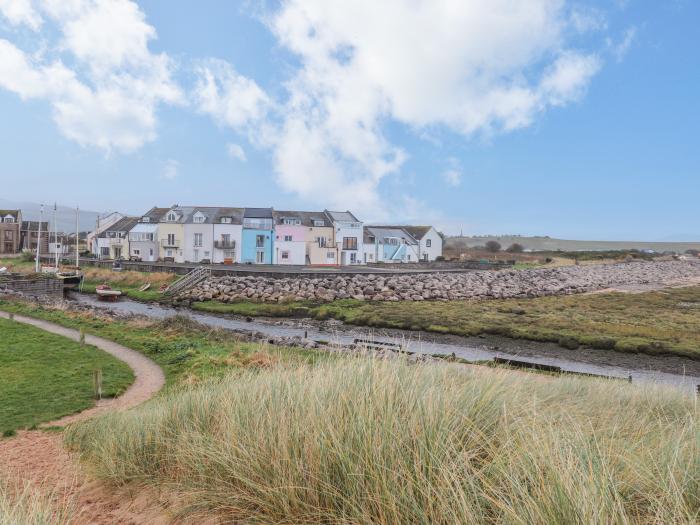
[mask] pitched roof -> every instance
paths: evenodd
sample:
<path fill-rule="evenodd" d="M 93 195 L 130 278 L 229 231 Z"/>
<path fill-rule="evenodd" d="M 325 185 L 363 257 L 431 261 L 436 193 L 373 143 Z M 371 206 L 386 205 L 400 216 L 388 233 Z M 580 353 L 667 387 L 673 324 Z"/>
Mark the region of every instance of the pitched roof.
<path fill-rule="evenodd" d="M 22 221 L 21 230 L 32 231 L 37 231 L 39 228 L 39 221 Z M 41 221 L 41 227 L 42 233 L 48 230 L 48 221 Z"/>
<path fill-rule="evenodd" d="M 163 216 L 170 208 L 153 207 L 149 211 L 145 213 L 142 217 L 148 217 L 150 222 L 156 222 L 160 221 Z"/>
<path fill-rule="evenodd" d="M 141 217 L 124 217 L 100 233 L 98 237 L 105 238 L 107 232 L 129 232 L 135 225 L 139 223 Z"/>
<path fill-rule="evenodd" d="M 388 238 L 397 238 L 402 240 L 407 244 L 417 244 L 418 241 L 403 227 L 383 227 L 368 226 L 364 228 L 364 241 L 370 243 L 369 237 L 372 236 L 381 243 L 385 243 Z"/>
<path fill-rule="evenodd" d="M 17 222 L 20 211 L 21 210 L 19 210 L 0 209 L 0 217 L 6 217 L 7 215 L 11 215 Z"/>
<path fill-rule="evenodd" d="M 273 219 L 273 208 L 245 208 L 244 215 L 245 218 L 252 218 Z"/>
<path fill-rule="evenodd" d="M 374 225 L 371 227 L 380 228 L 402 228 L 407 232 L 413 237 L 418 240 L 422 239 L 428 232 L 433 226 L 423 226 L 401 225 Z"/>
<path fill-rule="evenodd" d="M 335 211 L 325 210 L 325 213 L 329 216 L 332 221 L 361 222 L 349 211 Z"/>
<path fill-rule="evenodd" d="M 282 221 L 286 218 L 300 219 L 302 226 L 315 227 L 315 221 L 323 221 L 323 227 L 332 227 L 331 222 L 328 217 L 324 212 L 310 211 L 279 211 L 275 210 L 273 214 L 276 224 L 282 224 Z"/>

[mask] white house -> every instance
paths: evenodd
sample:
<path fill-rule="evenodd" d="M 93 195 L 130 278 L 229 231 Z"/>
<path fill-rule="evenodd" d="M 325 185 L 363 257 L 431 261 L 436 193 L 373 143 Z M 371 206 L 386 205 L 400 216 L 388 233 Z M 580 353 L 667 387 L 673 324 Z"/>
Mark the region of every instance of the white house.
<path fill-rule="evenodd" d="M 88 233 L 87 238 L 87 248 L 96 258 L 101 254 L 101 248 L 105 247 L 105 243 L 96 242 L 97 237 L 106 230 L 120 220 L 126 216 L 118 212 L 112 212 L 98 217 L 96 223 L 96 227 L 94 231 Z"/>
<path fill-rule="evenodd" d="M 383 262 L 387 263 L 404 262 L 417 262 L 419 259 L 419 242 L 403 228 L 399 227 L 380 227 L 368 226 L 364 227 L 363 252 L 363 262 L 368 263 Z"/>
<path fill-rule="evenodd" d="M 307 212 L 287 211 L 273 211 L 275 233 L 275 237 L 273 257 L 273 264 L 290 265 L 304 265 L 307 261 L 307 251 L 306 234 L 309 227 L 304 223 L 308 221 Z"/>
<path fill-rule="evenodd" d="M 443 242 L 442 237 L 436 229 L 432 226 L 388 225 L 390 226 L 372 226 L 372 228 L 393 229 L 402 229 L 417 241 L 417 258 L 412 260 L 416 260 L 426 262 L 434 261 L 437 257 L 442 256 L 443 250 Z"/>
<path fill-rule="evenodd" d="M 336 247 L 340 254 L 340 264 L 344 265 L 361 264 L 363 256 L 363 224 L 349 211 L 340 212 L 325 210 L 326 214 L 333 225 L 334 229 Z"/>
<path fill-rule="evenodd" d="M 197 207 L 192 209 L 182 208 L 185 212 L 184 225 L 184 242 L 183 249 L 185 261 L 196 263 L 204 261 L 212 262 L 212 256 L 214 241 L 214 219 L 216 215 L 216 208 Z"/>
<path fill-rule="evenodd" d="M 243 208 L 230 208 L 222 207 L 217 209 L 214 215 L 213 230 L 213 263 L 237 263 L 241 262 L 242 226 L 244 210 Z"/>

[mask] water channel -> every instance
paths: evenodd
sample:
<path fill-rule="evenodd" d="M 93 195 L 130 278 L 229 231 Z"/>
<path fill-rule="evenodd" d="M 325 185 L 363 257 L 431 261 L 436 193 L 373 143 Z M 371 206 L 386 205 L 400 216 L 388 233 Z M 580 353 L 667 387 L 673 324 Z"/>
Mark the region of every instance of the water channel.
<path fill-rule="evenodd" d="M 578 359 L 568 359 L 562 356 L 563 351 L 553 344 L 509 340 L 500 347 L 495 347 L 475 338 L 447 337 L 403 330 L 384 331 L 338 324 L 328 324 L 299 321 L 283 321 L 257 318 L 251 320 L 235 316 L 223 316 L 199 312 L 186 308 L 177 308 L 151 303 L 139 303 L 125 298 L 113 303 L 99 302 L 95 296 L 86 294 L 73 294 L 72 298 L 80 303 L 121 313 L 141 315 L 155 319 L 162 319 L 176 315 L 183 315 L 207 326 L 233 330 L 256 331 L 272 337 L 306 337 L 319 341 L 329 341 L 339 344 L 350 344 L 356 339 L 370 339 L 377 342 L 400 342 L 407 351 L 422 354 L 453 355 L 471 361 L 491 360 L 495 357 L 522 360 L 535 363 L 560 367 L 563 371 L 578 372 L 627 379 L 631 376 L 633 382 L 653 382 L 674 385 L 688 391 L 694 391 L 700 383 L 700 374 L 671 373 L 655 369 L 655 364 L 665 360 L 672 360 L 679 365 L 675 368 L 684 368 L 683 361 L 688 361 L 689 368 L 697 370 L 698 363 L 683 358 L 669 357 L 640 356 L 609 351 L 592 351 L 587 354 L 592 358 L 588 362 L 579 358 L 584 352 L 576 352 Z M 601 363 L 599 358 L 609 358 L 613 353 L 622 364 Z"/>

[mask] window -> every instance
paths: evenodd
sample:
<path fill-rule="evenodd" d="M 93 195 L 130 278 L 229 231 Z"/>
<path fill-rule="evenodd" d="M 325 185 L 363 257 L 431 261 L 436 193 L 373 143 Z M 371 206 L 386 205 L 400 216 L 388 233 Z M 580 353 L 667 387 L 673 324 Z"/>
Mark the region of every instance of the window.
<path fill-rule="evenodd" d="M 150 223 L 150 217 L 142 217 L 142 222 L 145 223 Z"/>
<path fill-rule="evenodd" d="M 357 262 L 357 256 L 355 252 L 352 252 L 350 255 L 350 263 L 353 264 Z"/>
<path fill-rule="evenodd" d="M 399 244 L 399 240 L 398 238 L 390 237 L 386 239 L 386 244 L 391 245 L 397 245 Z"/>
<path fill-rule="evenodd" d="M 140 250 L 138 249 L 134 249 L 133 252 L 134 255 L 139 256 L 140 254 Z"/>
<path fill-rule="evenodd" d="M 243 223 L 243 228 L 254 229 L 258 229 L 271 230 L 273 226 L 273 222 L 272 219 L 266 218 L 244 218 Z"/>
<path fill-rule="evenodd" d="M 175 234 L 167 234 L 167 245 L 170 246 L 174 246 L 175 244 Z"/>
<path fill-rule="evenodd" d="M 195 247 L 199 247 L 203 246 L 203 234 L 201 233 L 195 233 L 194 236 L 194 245 Z"/>
<path fill-rule="evenodd" d="M 286 242 L 290 242 L 294 239 L 292 239 L 292 235 L 285 235 L 284 237 L 284 241 Z"/>
<path fill-rule="evenodd" d="M 320 248 L 326 247 L 327 241 L 325 237 L 321 236 L 315 238 L 315 242 L 319 245 L 317 246 L 322 247 Z"/>
<path fill-rule="evenodd" d="M 10 230 L 5 230 L 4 233 L 4 240 L 7 241 L 13 241 L 14 239 L 14 232 Z"/>
<path fill-rule="evenodd" d="M 223 224 L 232 224 L 232 218 L 230 217 L 222 217 L 220 221 Z"/>
<path fill-rule="evenodd" d="M 299 225 L 301 224 L 301 220 L 297 218 L 283 218 L 282 222 L 283 222 L 284 225 Z"/>
<path fill-rule="evenodd" d="M 316 227 L 324 227 L 325 225 L 325 221 L 321 220 L 314 220 L 313 222 L 313 226 Z"/>
<path fill-rule="evenodd" d="M 350 222 L 349 227 L 354 229 L 361 228 L 361 223 L 351 223 Z"/>
<path fill-rule="evenodd" d="M 224 250 L 223 254 L 225 259 L 235 259 L 235 251 L 233 250 Z"/>
<path fill-rule="evenodd" d="M 284 260 L 288 260 L 289 258 L 289 252 L 287 251 L 282 251 L 281 254 L 281 259 Z"/>
<path fill-rule="evenodd" d="M 201 214 L 195 214 L 193 218 L 193 222 L 196 223 L 204 223 L 205 221 L 205 217 Z"/>
<path fill-rule="evenodd" d="M 327 259 L 335 259 L 335 252 L 331 251 L 328 251 L 327 254 Z"/>
<path fill-rule="evenodd" d="M 256 248 L 264 248 L 265 246 L 265 236 L 263 235 L 256 235 Z"/>
<path fill-rule="evenodd" d="M 344 237 L 343 240 L 343 250 L 357 250 L 357 238 L 355 237 Z"/>
<path fill-rule="evenodd" d="M 431 239 L 427 239 L 426 242 L 426 247 L 430 248 L 431 246 Z"/>
<path fill-rule="evenodd" d="M 101 250 L 101 255 L 107 257 L 109 257 L 110 253 L 110 248 L 108 247 L 102 247 Z"/>
<path fill-rule="evenodd" d="M 166 220 L 169 222 L 175 222 L 177 219 L 177 217 L 175 213 L 171 212 L 169 213 L 168 214 Z"/>
<path fill-rule="evenodd" d="M 154 255 L 152 247 L 149 251 L 150 252 L 150 256 L 153 256 Z"/>
<path fill-rule="evenodd" d="M 369 236 L 368 240 L 369 240 L 370 243 L 375 243 L 376 241 L 376 240 L 375 236 Z"/>
<path fill-rule="evenodd" d="M 4 216 L 3 222 L 8 223 L 13 223 L 15 222 L 13 217 L 11 216 L 6 216 L 5 218 Z"/>

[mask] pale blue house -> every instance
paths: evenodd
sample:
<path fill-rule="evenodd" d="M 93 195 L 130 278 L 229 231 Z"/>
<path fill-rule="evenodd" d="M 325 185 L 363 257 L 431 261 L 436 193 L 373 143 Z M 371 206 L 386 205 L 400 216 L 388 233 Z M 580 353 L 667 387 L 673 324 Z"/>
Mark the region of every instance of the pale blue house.
<path fill-rule="evenodd" d="M 243 220 L 241 255 L 241 262 L 245 264 L 273 264 L 273 259 L 274 227 L 273 208 L 245 208 Z"/>

